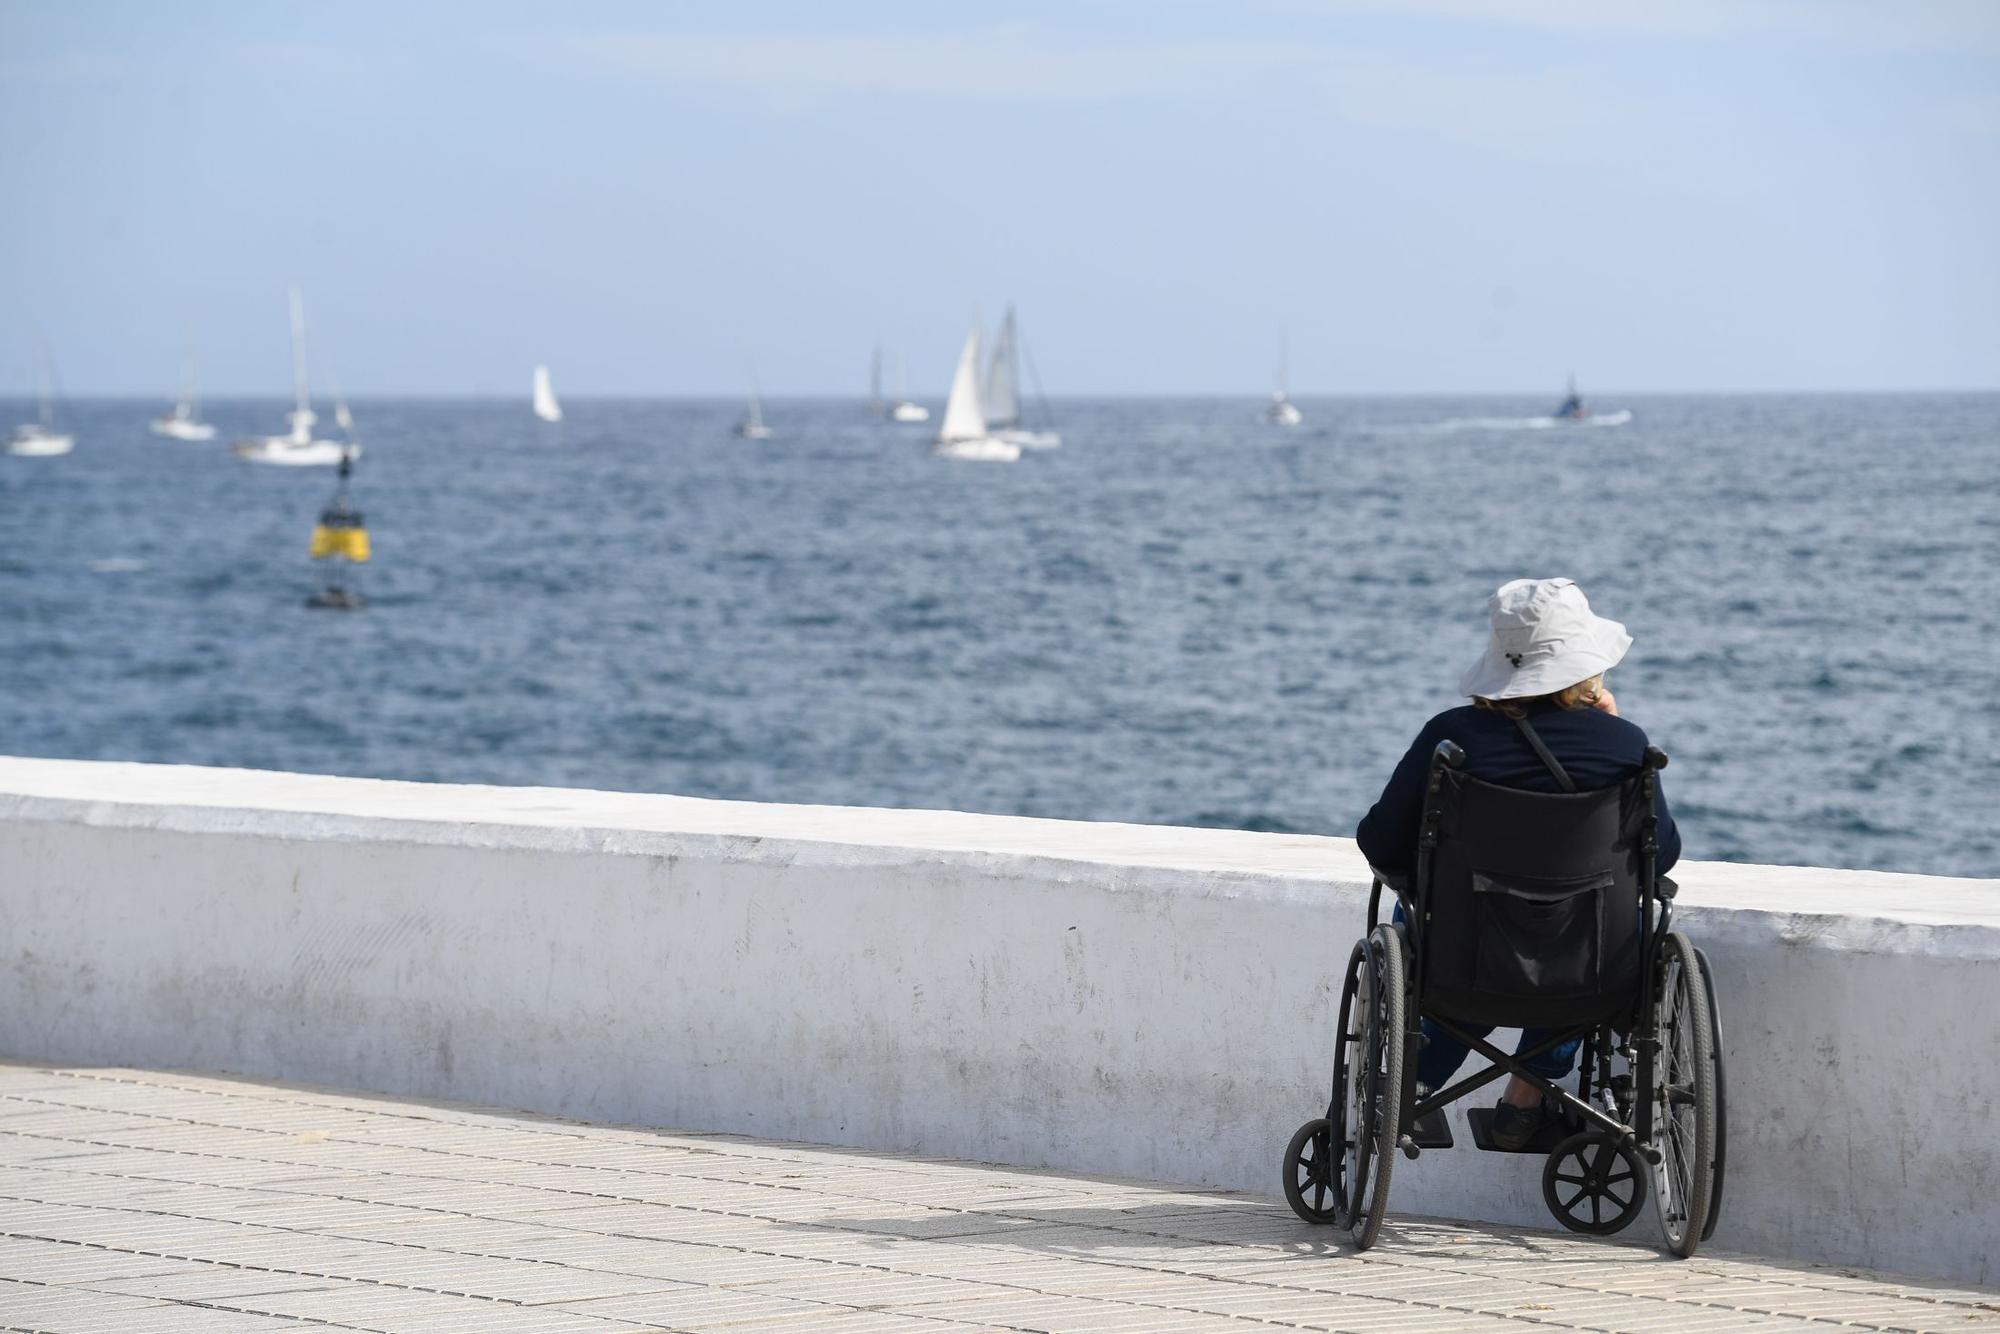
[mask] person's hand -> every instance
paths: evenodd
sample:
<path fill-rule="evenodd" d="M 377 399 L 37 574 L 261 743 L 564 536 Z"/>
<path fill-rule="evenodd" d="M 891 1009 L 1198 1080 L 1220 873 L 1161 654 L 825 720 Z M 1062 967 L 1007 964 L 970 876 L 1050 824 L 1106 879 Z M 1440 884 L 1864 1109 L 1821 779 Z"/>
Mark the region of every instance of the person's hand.
<path fill-rule="evenodd" d="M 1590 701 L 1591 707 L 1599 711 L 1615 716 L 1619 715 L 1616 699 L 1614 694 L 1608 687 L 1600 686 L 1594 698 Z"/>

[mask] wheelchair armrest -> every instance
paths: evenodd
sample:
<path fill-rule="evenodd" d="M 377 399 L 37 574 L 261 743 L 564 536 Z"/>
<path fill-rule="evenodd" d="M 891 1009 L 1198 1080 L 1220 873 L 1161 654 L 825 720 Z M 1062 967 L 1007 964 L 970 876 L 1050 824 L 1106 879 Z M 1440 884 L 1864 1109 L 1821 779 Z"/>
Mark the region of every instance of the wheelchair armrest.
<path fill-rule="evenodd" d="M 1374 878 L 1388 888 L 1400 898 L 1408 898 L 1412 875 L 1406 871 L 1388 871 L 1371 864 L 1370 868 Z"/>
<path fill-rule="evenodd" d="M 1660 900 L 1671 901 L 1676 897 L 1678 890 L 1677 882 L 1665 874 L 1656 875 L 1656 891 Z"/>

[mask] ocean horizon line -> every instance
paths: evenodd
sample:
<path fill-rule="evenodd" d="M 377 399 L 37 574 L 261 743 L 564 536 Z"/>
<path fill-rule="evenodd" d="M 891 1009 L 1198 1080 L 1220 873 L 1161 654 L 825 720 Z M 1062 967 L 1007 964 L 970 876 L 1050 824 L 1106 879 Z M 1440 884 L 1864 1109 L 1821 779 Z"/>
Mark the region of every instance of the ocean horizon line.
<path fill-rule="evenodd" d="M 1597 403 L 1621 397 L 1649 399 L 1718 398 L 1878 398 L 2000 395 L 2000 385 L 1974 386 L 1823 388 L 1697 388 L 1651 389 L 1592 388 L 1587 397 Z M 1560 390 L 1472 388 L 1447 390 L 1293 390 L 1288 396 L 1298 402 L 1432 401 L 1477 399 L 1538 401 L 1560 397 Z M 1208 403 L 1267 400 L 1269 388 L 1156 392 L 1141 390 L 1068 390 L 1047 394 L 1050 402 L 1163 402 Z M 562 402 L 742 403 L 743 390 L 686 391 L 572 390 L 561 390 Z M 527 391 L 469 390 L 373 390 L 344 394 L 348 402 L 489 403 L 527 400 Z M 173 399 L 173 393 L 157 389 L 67 391 L 61 399 L 71 402 L 152 404 Z M 870 403 L 868 394 L 850 391 L 759 391 L 765 402 Z M 290 394 L 281 389 L 203 391 L 204 403 L 289 401 Z M 0 403 L 34 403 L 33 393 L 12 389 L 0 393 Z M 916 401 L 943 400 L 941 393 L 914 396 Z M 322 391 L 313 397 L 331 402 L 334 396 Z"/>

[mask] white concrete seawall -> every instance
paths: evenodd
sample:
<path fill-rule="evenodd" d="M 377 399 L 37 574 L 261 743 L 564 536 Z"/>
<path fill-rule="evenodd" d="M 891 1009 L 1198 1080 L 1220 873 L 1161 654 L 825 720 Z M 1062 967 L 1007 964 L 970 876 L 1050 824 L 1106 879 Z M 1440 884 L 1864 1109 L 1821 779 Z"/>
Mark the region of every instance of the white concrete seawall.
<path fill-rule="evenodd" d="M 773 806 L 566 790 L 425 785 L 167 766 L 0 759 L 0 1056 L 188 1068 L 470 1100 L 613 1121 L 719 1130 L 1275 1192 L 1283 1141 L 1325 1101 L 1334 985 L 1366 903 L 1367 871 L 1349 840 L 885 810 Z M 2000 1263 L 2000 881 L 1693 863 L 1680 868 L 1682 923 L 1715 961 L 1731 1072 L 1730 1178 L 1718 1244 L 1769 1254 L 1992 1282 Z M 1398 1165 L 1392 1210 L 1545 1225 L 1536 1160 L 1460 1149 Z"/>

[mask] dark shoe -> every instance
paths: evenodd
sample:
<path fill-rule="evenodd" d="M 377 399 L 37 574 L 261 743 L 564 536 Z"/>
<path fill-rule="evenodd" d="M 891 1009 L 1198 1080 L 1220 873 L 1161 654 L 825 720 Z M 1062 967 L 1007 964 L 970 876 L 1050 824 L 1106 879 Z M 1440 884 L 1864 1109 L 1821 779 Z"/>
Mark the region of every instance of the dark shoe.
<path fill-rule="evenodd" d="M 1538 1103 L 1530 1108 L 1520 1108 L 1502 1099 L 1497 1104 L 1489 1125 L 1490 1137 L 1497 1146 L 1513 1153 L 1526 1148 L 1547 1124 L 1549 1114 L 1544 1104 Z"/>

